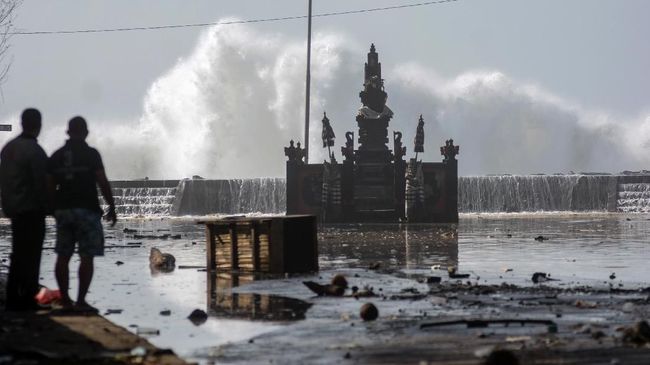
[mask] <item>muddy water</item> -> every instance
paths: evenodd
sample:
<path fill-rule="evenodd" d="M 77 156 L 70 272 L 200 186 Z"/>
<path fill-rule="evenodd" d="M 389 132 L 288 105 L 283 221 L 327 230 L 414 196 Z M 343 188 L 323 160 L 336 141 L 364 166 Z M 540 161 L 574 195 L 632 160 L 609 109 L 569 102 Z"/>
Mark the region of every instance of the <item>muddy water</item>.
<path fill-rule="evenodd" d="M 160 332 L 149 339 L 157 346 L 171 348 L 183 356 L 203 362 L 213 359 L 228 362 L 246 362 L 248 350 L 255 351 L 255 343 L 270 339 L 318 347 L 323 338 L 358 337 L 368 333 L 370 327 L 353 325 L 362 302 L 353 299 L 317 298 L 300 282 L 307 280 L 326 282 L 337 272 L 345 273 L 352 286 L 373 288 L 376 293 L 399 298 L 379 303 L 381 316 L 415 317 L 431 310 L 431 301 L 399 300 L 400 296 L 428 292 L 429 286 L 421 281 L 431 276 L 440 276 L 444 282 L 449 280 L 445 268 L 455 265 L 460 273 L 468 273 L 472 282 L 499 284 L 503 282 L 532 287 L 530 276 L 537 271 L 546 272 L 558 280 L 550 284 L 561 287 L 582 285 L 631 288 L 647 286 L 650 273 L 647 263 L 650 259 L 650 216 L 610 214 L 535 214 L 529 215 L 466 215 L 461 217 L 457 232 L 438 226 L 360 225 L 321 227 L 319 234 L 319 263 L 322 271 L 316 275 L 258 280 L 251 277 L 217 279 L 217 293 L 207 293 L 207 274 L 196 268 L 182 269 L 178 266 L 205 266 L 204 230 L 191 219 L 124 219 L 114 228 L 106 228 L 107 244 L 106 256 L 96 259 L 95 276 L 88 299 L 104 313 L 122 310 L 106 316 L 112 321 L 139 333 Z M 172 273 L 154 273 L 149 268 L 148 257 L 151 246 L 175 255 L 177 268 Z M 53 222 L 49 221 L 42 263 L 42 284 L 56 288 L 53 276 Z M 7 271 L 10 242 L 8 220 L 0 223 L 0 270 Z M 210 312 L 208 321 L 197 326 L 185 318 L 196 308 Z M 306 360 L 299 354 L 288 354 L 280 349 L 278 354 L 268 353 L 268 357 L 282 358 L 288 362 Z M 463 308 L 450 308 L 446 314 L 463 314 Z M 72 292 L 76 292 L 76 275 L 72 273 Z M 356 342 L 360 347 L 366 341 L 377 341 L 360 339 Z M 79 263 L 73 259 L 73 269 Z M 367 270 L 371 265 L 379 270 Z M 545 240 L 534 240 L 541 235 Z"/>

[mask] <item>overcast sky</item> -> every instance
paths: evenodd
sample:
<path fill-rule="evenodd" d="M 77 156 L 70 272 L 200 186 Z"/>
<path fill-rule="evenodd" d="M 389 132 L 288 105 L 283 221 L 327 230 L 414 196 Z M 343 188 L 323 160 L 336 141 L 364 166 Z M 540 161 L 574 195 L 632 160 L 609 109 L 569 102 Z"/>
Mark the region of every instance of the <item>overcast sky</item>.
<path fill-rule="evenodd" d="M 313 32 L 338 32 L 358 47 L 359 65 L 363 62 L 369 43 L 376 42 L 385 69 L 395 64 L 412 62 L 434 69 L 443 77 L 454 77 L 464 72 L 479 70 L 496 70 L 515 80 L 535 85 L 588 110 L 600 110 L 627 118 L 647 113 L 650 109 L 650 43 L 647 38 L 650 33 L 650 2 L 642 0 L 460 0 L 452 3 L 370 13 L 318 18 L 313 21 Z M 16 35 L 11 40 L 13 62 L 8 79 L 2 87 L 3 98 L 0 102 L 0 121 L 7 121 L 29 105 L 41 109 L 47 121 L 63 121 L 79 113 L 91 120 L 137 119 L 143 112 L 143 100 L 152 83 L 193 50 L 204 28 L 183 28 L 151 31 L 64 35 Z M 307 0 L 253 0 L 233 1 L 193 0 L 56 0 L 24 0 L 15 20 L 16 30 L 28 31 L 126 27 L 211 22 L 226 18 L 253 19 L 306 14 Z M 413 0 L 314 0 L 313 14 L 414 3 Z M 252 25 L 256 30 L 298 41 L 306 37 L 306 19 Z M 389 85 L 392 75 L 384 74 Z"/>

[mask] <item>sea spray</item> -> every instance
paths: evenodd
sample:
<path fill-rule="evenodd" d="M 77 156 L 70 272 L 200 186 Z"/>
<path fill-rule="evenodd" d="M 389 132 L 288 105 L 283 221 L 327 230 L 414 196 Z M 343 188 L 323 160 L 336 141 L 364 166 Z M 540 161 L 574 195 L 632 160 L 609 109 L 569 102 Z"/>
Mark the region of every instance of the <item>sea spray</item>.
<path fill-rule="evenodd" d="M 210 27 L 202 34 L 194 50 L 153 83 L 144 97 L 142 116 L 112 121 L 109 110 L 105 121 L 90 120 L 89 144 L 99 148 L 111 179 L 160 178 L 180 178 L 198 175 L 209 178 L 262 177 L 284 176 L 284 157 L 282 149 L 292 139 L 303 141 L 305 42 L 258 30 L 253 24 Z M 613 172 L 646 168 L 649 164 L 650 116 L 642 115 L 637 118 L 625 118 L 600 111 L 586 110 L 533 85 L 517 81 L 498 71 L 468 71 L 454 78 L 441 77 L 434 70 L 435 64 L 425 66 L 412 63 L 383 63 L 389 105 L 396 115 L 388 128 L 403 131 L 408 154 L 412 154 L 412 142 L 419 113 L 424 114 L 426 139 L 424 160 L 439 161 L 438 147 L 449 137 L 461 146 L 459 175 L 550 173 L 576 171 L 594 171 Z M 356 131 L 355 115 L 360 103 L 358 97 L 363 78 L 363 64 L 369 43 L 375 41 L 382 62 L 383 46 L 380 40 L 351 41 L 348 34 L 316 33 L 312 46 L 312 119 L 310 162 L 322 162 L 324 154 L 319 146 L 321 113 L 326 110 L 341 146 L 345 130 Z M 46 121 L 48 127 L 39 139 L 49 153 L 58 148 L 65 138 L 63 121 Z M 16 111 L 11 121 L 17 131 L 0 136 L 0 142 L 5 142 L 19 131 Z"/>

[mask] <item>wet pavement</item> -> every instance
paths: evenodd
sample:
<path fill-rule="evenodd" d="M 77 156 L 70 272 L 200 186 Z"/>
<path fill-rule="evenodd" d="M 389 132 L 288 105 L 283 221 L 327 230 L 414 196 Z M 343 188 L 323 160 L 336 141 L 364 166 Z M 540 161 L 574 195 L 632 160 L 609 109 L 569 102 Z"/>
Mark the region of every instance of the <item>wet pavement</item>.
<path fill-rule="evenodd" d="M 319 274 L 312 275 L 262 278 L 251 275 L 223 275 L 210 277 L 201 269 L 205 264 L 204 228 L 190 218 L 123 219 L 114 229 L 107 228 L 107 256 L 96 260 L 95 278 L 88 299 L 110 320 L 148 338 L 155 346 L 171 348 L 183 357 L 203 363 L 335 363 L 346 361 L 357 363 L 451 361 L 458 363 L 478 363 L 496 346 L 510 348 L 529 363 L 560 350 L 567 360 L 584 348 L 609 347 L 605 364 L 616 358 L 633 363 L 638 350 L 623 343 L 624 329 L 648 316 L 648 288 L 650 249 L 650 216 L 614 214 L 507 214 L 503 215 L 462 215 L 457 231 L 447 226 L 415 225 L 363 225 L 329 226 L 319 228 Z M 350 287 L 343 297 L 318 297 L 301 282 L 328 283 L 337 272 L 345 275 Z M 54 287 L 53 222 L 49 221 L 42 267 L 42 284 Z M 152 246 L 176 256 L 176 269 L 168 274 L 150 270 L 148 256 Z M 462 319 L 541 320 L 554 322 L 557 332 L 547 323 L 487 323 L 487 327 L 467 328 L 467 323 L 443 324 L 439 322 Z M 376 304 L 380 318 L 372 322 L 361 321 L 358 310 L 366 301 Z M 0 223 L 0 260 L 8 259 L 9 241 L 8 223 Z M 195 309 L 205 310 L 210 316 L 197 326 L 186 318 Z M 558 280 L 536 285 L 530 280 L 534 272 L 543 272 Z M 470 274 L 467 278 L 451 279 L 447 268 L 455 268 L 457 274 Z M 352 296 L 352 285 L 365 294 L 374 293 L 374 297 Z M 206 293 L 208 280 L 215 280 L 217 291 Z M 72 274 L 72 293 L 76 290 L 76 276 Z M 467 344 L 459 349 L 458 340 Z"/>

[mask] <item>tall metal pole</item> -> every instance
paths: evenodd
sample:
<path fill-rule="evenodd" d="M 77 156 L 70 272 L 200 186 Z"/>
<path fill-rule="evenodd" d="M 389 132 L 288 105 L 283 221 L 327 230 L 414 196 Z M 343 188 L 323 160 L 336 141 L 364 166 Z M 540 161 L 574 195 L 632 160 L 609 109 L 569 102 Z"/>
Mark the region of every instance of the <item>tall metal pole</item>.
<path fill-rule="evenodd" d="M 312 0 L 309 0 L 308 11 L 308 30 L 307 53 L 306 82 L 306 89 L 305 112 L 305 135 L 304 139 L 305 159 L 305 163 L 308 163 L 309 157 L 309 128 L 310 106 L 310 72 L 311 50 L 311 32 L 312 10 Z"/>

